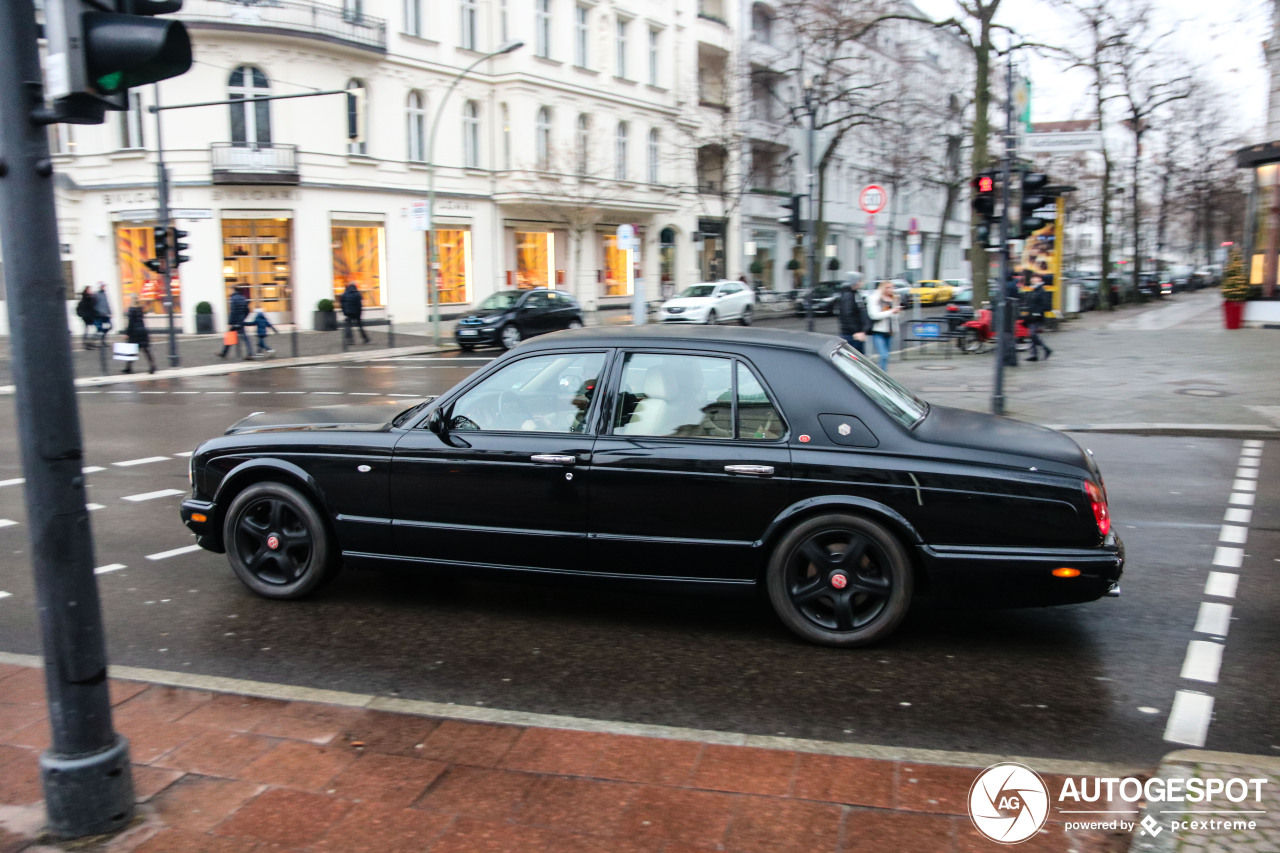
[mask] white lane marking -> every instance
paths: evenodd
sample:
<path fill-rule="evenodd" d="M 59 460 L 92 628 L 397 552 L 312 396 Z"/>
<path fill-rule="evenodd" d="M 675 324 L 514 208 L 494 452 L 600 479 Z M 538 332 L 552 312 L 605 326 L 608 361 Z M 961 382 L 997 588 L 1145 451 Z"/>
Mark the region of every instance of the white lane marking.
<path fill-rule="evenodd" d="M 1233 491 L 1256 492 L 1257 484 L 1255 481 L 1246 479 L 1236 479 L 1233 483 L 1231 487 Z"/>
<path fill-rule="evenodd" d="M 272 393 L 279 395 L 300 395 L 308 393 L 305 391 L 291 390 L 293 391 L 276 391 Z"/>
<path fill-rule="evenodd" d="M 1261 449 L 1264 445 L 1262 440 L 1243 440 L 1243 448 L 1256 449 Z"/>
<path fill-rule="evenodd" d="M 111 394 L 129 394 L 134 392 L 128 390 L 112 390 L 104 393 Z"/>
<path fill-rule="evenodd" d="M 225 390 L 215 390 L 203 392 L 210 395 L 231 395 L 236 393 L 235 391 Z"/>
<path fill-rule="evenodd" d="M 95 574 L 103 574 L 112 572 L 127 568 L 125 564 L 114 563 L 95 568 L 94 571 Z"/>
<path fill-rule="evenodd" d="M 0 528 L 12 526 L 16 526 L 18 522 L 14 520 L 0 518 Z"/>
<path fill-rule="evenodd" d="M 1241 457 L 1260 457 L 1262 452 L 1261 448 L 1249 448 L 1247 447 L 1241 451 Z"/>
<path fill-rule="evenodd" d="M 1242 457 L 1239 461 L 1238 465 L 1242 468 L 1255 468 L 1260 467 L 1261 458 L 1255 457 Z"/>
<path fill-rule="evenodd" d="M 202 391 L 194 390 L 181 390 L 177 391 L 173 391 L 172 394 L 192 395 L 196 395 L 204 393 Z"/>
<path fill-rule="evenodd" d="M 403 393 L 392 393 L 385 395 L 392 397 L 403 397 L 408 398 L 421 397 L 426 395 L 421 394 Z"/>
<path fill-rule="evenodd" d="M 355 396 L 377 396 L 377 392 L 349 392 L 350 395 Z"/>
<path fill-rule="evenodd" d="M 11 596 L 12 594 L 6 591 L 4 591 L 0 590 L 0 599 L 6 598 Z"/>
<path fill-rule="evenodd" d="M 86 510 L 93 511 L 98 510 L 104 508 L 104 505 L 96 503 L 86 503 Z"/>
<path fill-rule="evenodd" d="M 1232 606 L 1227 604 L 1211 602 L 1202 602 L 1198 614 L 1196 623 L 1193 630 L 1198 633 L 1202 633 L 1225 637 L 1227 637 L 1232 610 Z"/>
<path fill-rule="evenodd" d="M 242 395 L 262 395 L 274 393 L 270 391 L 239 391 L 238 393 Z"/>
<path fill-rule="evenodd" d="M 146 559 L 155 561 L 196 551 L 201 550 L 201 545 L 194 544 L 155 554 L 147 555 Z"/>
<path fill-rule="evenodd" d="M 1199 640 L 1193 640 L 1189 644 L 1180 677 L 1207 683 L 1216 683 L 1218 679 L 1224 646 L 1215 642 Z"/>
<path fill-rule="evenodd" d="M 1214 700 L 1212 696 L 1194 691 L 1177 690 L 1164 734 L 1164 740 L 1199 747 L 1203 746 L 1206 740 L 1208 727 L 1211 719 Z"/>
<path fill-rule="evenodd" d="M 183 452 L 178 452 L 173 455 L 177 457 L 181 457 L 185 458 L 193 455 L 193 451 L 187 451 Z"/>
<path fill-rule="evenodd" d="M 0 487 L 15 485 L 19 485 L 25 483 L 25 478 L 16 478 L 0 481 Z"/>
<path fill-rule="evenodd" d="M 138 393 L 145 394 L 153 394 L 151 395 L 160 394 L 166 394 L 169 392 L 165 391 L 147 390 L 143 390 Z"/>
<path fill-rule="evenodd" d="M 1231 568 L 1241 568 L 1244 554 L 1243 549 L 1239 548 L 1223 546 L 1218 546 L 1215 550 L 1214 556 L 1212 561 L 1213 565 Z"/>
<path fill-rule="evenodd" d="M 336 391 L 313 391 L 309 393 L 317 395 L 342 395 L 346 392 Z"/>
<path fill-rule="evenodd" d="M 1237 469 L 1234 476 L 1241 479 L 1253 479 L 1255 480 L 1259 478 L 1259 469 L 1242 467 Z"/>
<path fill-rule="evenodd" d="M 142 458 L 111 463 L 115 466 L 122 467 L 127 467 L 153 463 L 160 461 L 165 461 L 170 457 L 164 456 L 155 456 Z"/>
<path fill-rule="evenodd" d="M 490 357 L 450 357 L 428 356 L 404 356 L 393 359 L 396 361 L 444 361 L 453 362 L 482 361 L 486 362 L 494 360 Z"/>
<path fill-rule="evenodd" d="M 1253 510 L 1240 508 L 1227 508 L 1224 518 L 1224 521 L 1243 524 L 1246 525 L 1250 523 Z"/>
<path fill-rule="evenodd" d="M 1229 499 L 1229 503 L 1244 506 L 1253 506 L 1255 501 L 1255 495 L 1251 493 L 1237 492 L 1233 492 Z"/>
<path fill-rule="evenodd" d="M 1219 541 L 1239 544 L 1243 544 L 1247 541 L 1248 533 L 1248 528 L 1243 526 L 1225 524 L 1221 526 Z"/>
<path fill-rule="evenodd" d="M 185 492 L 174 489 L 165 489 L 156 491 L 123 497 L 123 500 L 134 502 L 140 502 L 164 497 L 181 495 Z"/>
<path fill-rule="evenodd" d="M 1203 594 L 1230 599 L 1235 597 L 1239 576 L 1236 574 L 1211 571 L 1208 576 Z"/>
<path fill-rule="evenodd" d="M 106 470 L 106 468 L 101 466 L 88 466 L 82 468 L 82 474 L 86 474 L 97 473 Z"/>

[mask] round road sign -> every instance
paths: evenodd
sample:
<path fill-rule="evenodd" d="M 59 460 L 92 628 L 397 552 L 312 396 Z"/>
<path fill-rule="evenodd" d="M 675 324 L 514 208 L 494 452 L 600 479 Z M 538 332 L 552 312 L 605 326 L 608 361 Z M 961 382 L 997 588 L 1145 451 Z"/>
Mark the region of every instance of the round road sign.
<path fill-rule="evenodd" d="M 862 189 L 859 195 L 859 203 L 862 210 L 869 214 L 875 214 L 883 210 L 887 203 L 887 192 L 881 187 L 877 185 L 868 185 Z"/>

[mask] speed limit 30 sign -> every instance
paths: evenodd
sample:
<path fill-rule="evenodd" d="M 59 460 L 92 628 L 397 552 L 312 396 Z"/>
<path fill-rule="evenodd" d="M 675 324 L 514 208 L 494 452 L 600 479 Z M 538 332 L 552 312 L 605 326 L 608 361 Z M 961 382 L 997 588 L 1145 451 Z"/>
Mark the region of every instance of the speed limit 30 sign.
<path fill-rule="evenodd" d="M 888 198 L 887 193 L 880 185 L 868 185 L 862 189 L 859 195 L 859 203 L 862 210 L 868 214 L 876 214 L 884 209 Z"/>

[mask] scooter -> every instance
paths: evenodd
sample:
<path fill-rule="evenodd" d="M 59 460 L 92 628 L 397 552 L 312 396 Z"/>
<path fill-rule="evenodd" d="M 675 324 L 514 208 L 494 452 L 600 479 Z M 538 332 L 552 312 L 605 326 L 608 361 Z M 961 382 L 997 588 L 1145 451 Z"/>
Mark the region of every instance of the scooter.
<path fill-rule="evenodd" d="M 989 343 L 993 345 L 996 338 L 991 309 L 985 307 L 978 310 L 973 318 L 962 324 L 962 334 L 959 340 L 959 346 L 965 353 L 977 353 L 985 351 Z M 1030 333 L 1022 319 L 1018 318 L 1015 322 L 1015 345 L 1017 350 L 1022 351 L 1030 349 Z"/>

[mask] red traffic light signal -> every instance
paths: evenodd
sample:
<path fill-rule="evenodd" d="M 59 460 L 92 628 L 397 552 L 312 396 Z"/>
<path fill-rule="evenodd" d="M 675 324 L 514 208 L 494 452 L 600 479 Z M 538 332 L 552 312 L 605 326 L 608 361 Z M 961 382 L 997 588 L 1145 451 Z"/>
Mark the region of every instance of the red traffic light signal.
<path fill-rule="evenodd" d="M 994 177 L 987 175 L 980 175 L 975 182 L 975 188 L 978 193 L 993 193 L 995 189 Z"/>

